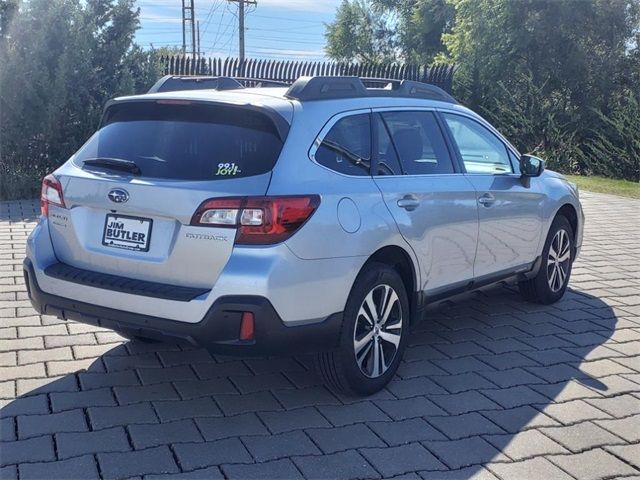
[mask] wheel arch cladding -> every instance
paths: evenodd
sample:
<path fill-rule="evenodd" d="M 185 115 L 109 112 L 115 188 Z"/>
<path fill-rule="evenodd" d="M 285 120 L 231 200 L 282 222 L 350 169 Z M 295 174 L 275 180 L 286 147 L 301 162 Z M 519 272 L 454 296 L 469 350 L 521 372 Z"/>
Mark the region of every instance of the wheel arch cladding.
<path fill-rule="evenodd" d="M 577 234 L 578 224 L 578 217 L 577 212 L 574 206 L 568 203 L 566 203 L 559 209 L 554 218 L 554 219 L 560 216 L 564 216 L 569 222 L 572 228 L 573 232 L 573 237 L 574 243 Z"/>
<path fill-rule="evenodd" d="M 394 245 L 381 248 L 372 254 L 362 267 L 361 272 L 369 263 L 374 262 L 381 263 L 389 266 L 397 271 L 403 282 L 408 297 L 412 312 L 411 321 L 414 319 L 417 281 L 416 276 L 416 270 L 412 260 L 408 253 L 403 248 Z"/>

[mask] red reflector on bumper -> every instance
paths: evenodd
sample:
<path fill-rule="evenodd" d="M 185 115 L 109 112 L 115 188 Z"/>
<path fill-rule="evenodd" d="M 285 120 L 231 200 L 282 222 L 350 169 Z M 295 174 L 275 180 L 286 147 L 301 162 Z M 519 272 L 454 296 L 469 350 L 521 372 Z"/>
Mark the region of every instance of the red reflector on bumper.
<path fill-rule="evenodd" d="M 242 316 L 239 339 L 243 341 L 249 341 L 254 340 L 254 327 L 255 329 L 254 320 L 254 314 L 251 312 L 244 312 Z"/>

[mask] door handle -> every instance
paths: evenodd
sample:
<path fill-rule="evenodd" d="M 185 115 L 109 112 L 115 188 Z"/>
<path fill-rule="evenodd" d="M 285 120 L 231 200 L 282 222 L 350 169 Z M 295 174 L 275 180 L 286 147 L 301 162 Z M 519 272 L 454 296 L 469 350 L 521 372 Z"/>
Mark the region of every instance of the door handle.
<path fill-rule="evenodd" d="M 479 203 L 486 207 L 490 207 L 495 201 L 496 200 L 494 196 L 493 195 L 489 193 L 485 193 L 485 194 L 478 198 L 478 203 Z"/>
<path fill-rule="evenodd" d="M 420 200 L 416 196 L 408 194 L 402 198 L 397 201 L 397 205 L 401 208 L 403 208 L 408 211 L 412 211 L 416 209 L 420 204 Z"/>

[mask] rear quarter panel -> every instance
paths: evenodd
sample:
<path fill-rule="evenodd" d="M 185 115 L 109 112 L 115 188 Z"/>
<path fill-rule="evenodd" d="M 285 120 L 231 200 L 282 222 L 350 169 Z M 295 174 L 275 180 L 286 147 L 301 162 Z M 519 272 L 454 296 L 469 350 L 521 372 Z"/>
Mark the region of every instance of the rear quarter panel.
<path fill-rule="evenodd" d="M 346 176 L 328 169 L 314 162 L 309 156 L 310 150 L 318 134 L 336 112 L 331 110 L 329 102 L 295 103 L 294 119 L 287 142 L 274 169 L 268 195 L 303 194 L 317 194 L 321 196 L 321 204 L 311 219 L 286 244 L 296 256 L 305 259 L 348 257 L 361 257 L 361 265 L 377 250 L 387 245 L 396 245 L 404 249 L 417 265 L 414 253 L 400 234 L 394 221 L 383 200 L 380 191 L 371 177 Z M 354 108 L 353 113 L 362 113 L 363 108 Z M 343 108 L 340 112 L 348 111 Z"/>

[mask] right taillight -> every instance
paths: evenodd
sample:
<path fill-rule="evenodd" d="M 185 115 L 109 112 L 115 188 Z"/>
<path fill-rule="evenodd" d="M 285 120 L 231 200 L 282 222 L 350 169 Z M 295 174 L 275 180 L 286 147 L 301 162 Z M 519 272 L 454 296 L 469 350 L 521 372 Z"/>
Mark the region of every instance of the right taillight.
<path fill-rule="evenodd" d="M 50 174 L 45 177 L 42 182 L 40 202 L 42 215 L 48 216 L 49 210 L 49 205 L 54 205 L 66 208 L 63 197 L 62 186 L 58 179 L 53 175 Z"/>
<path fill-rule="evenodd" d="M 312 215 L 320 204 L 320 197 L 316 195 L 295 195 L 297 196 L 259 197 L 233 197 L 210 199 L 202 203 L 192 217 L 191 226 L 229 227 L 237 229 L 236 244 L 255 245 L 275 244 L 284 241 L 293 235 Z"/>

